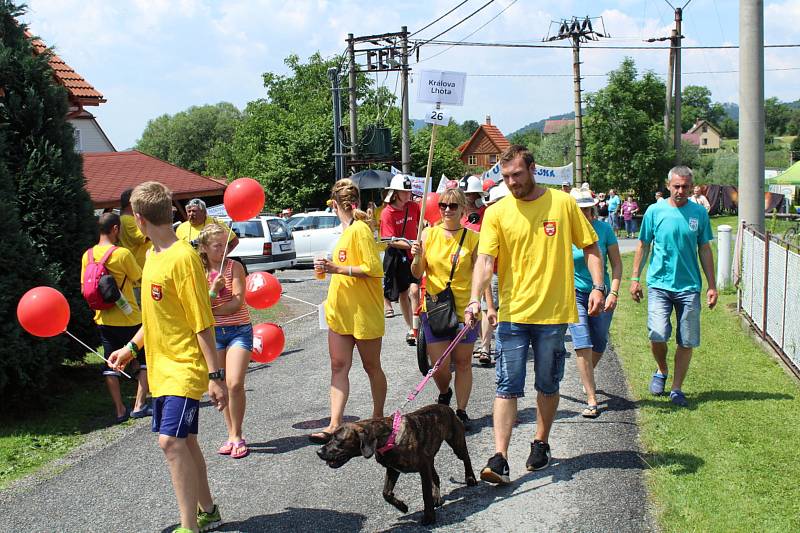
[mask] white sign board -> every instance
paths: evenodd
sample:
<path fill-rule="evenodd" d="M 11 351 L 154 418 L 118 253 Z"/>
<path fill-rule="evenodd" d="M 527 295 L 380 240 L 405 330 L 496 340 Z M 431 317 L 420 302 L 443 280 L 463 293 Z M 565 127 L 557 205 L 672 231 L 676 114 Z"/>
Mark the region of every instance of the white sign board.
<path fill-rule="evenodd" d="M 563 181 L 573 182 L 573 162 L 567 165 L 559 167 L 548 167 L 537 165 L 534 178 L 537 183 L 545 184 L 560 185 Z M 498 163 L 482 175 L 482 180 L 490 179 L 497 183 L 502 180 L 502 176 L 499 163 Z"/>
<path fill-rule="evenodd" d="M 411 176 L 412 195 L 417 196 L 423 196 L 423 192 L 425 180 L 425 177 L 421 177 Z M 428 193 L 432 192 L 432 178 L 428 185 Z"/>
<path fill-rule="evenodd" d="M 421 70 L 417 78 L 418 89 L 417 92 L 417 101 L 427 103 L 459 106 L 463 106 L 464 91 L 466 79 L 466 73 L 461 72 L 443 71 Z"/>
<path fill-rule="evenodd" d="M 448 126 L 451 116 L 448 112 L 441 109 L 433 108 L 426 113 L 425 121 L 426 123 L 435 124 L 443 126 Z"/>

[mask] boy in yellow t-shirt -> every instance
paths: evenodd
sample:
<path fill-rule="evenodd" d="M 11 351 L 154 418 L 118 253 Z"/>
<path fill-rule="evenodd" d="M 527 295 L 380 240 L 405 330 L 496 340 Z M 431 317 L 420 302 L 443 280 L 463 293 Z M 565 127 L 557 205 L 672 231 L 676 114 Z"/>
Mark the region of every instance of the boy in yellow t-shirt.
<path fill-rule="evenodd" d="M 108 361 L 115 369 L 122 369 L 143 344 L 147 346 L 148 377 L 153 397 L 153 431 L 159 433 L 159 444 L 166 457 L 180 511 L 181 525 L 175 532 L 207 530 L 221 523 L 219 511 L 212 498 L 208 484 L 205 461 L 197 441 L 199 401 L 206 389 L 212 403 L 221 411 L 228 401 L 223 373 L 218 367 L 213 329 L 214 324 L 204 271 L 198 255 L 188 243 L 178 239 L 172 228 L 171 191 L 158 182 L 145 182 L 135 188 L 130 199 L 138 228 L 154 243 L 146 261 L 142 279 L 142 311 L 143 325 L 126 347 L 112 353 Z"/>

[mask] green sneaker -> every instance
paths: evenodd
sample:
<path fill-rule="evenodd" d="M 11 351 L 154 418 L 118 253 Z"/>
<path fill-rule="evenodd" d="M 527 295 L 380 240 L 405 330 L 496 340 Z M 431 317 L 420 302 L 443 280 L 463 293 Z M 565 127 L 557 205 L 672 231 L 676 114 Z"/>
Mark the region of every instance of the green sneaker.
<path fill-rule="evenodd" d="M 193 533 L 191 529 L 181 527 L 174 529 L 172 533 Z"/>
<path fill-rule="evenodd" d="M 212 530 L 221 524 L 222 521 L 218 506 L 215 504 L 211 512 L 206 512 L 198 507 L 197 518 L 198 528 L 201 533 Z"/>

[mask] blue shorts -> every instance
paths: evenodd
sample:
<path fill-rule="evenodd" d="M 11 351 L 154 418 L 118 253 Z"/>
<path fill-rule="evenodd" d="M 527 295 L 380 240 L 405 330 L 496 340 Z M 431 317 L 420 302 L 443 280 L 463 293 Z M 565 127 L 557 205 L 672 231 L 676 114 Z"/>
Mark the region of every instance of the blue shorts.
<path fill-rule="evenodd" d="M 241 347 L 250 352 L 253 346 L 253 328 L 251 323 L 232 326 L 215 326 L 216 350 L 223 351 L 235 346 Z"/>
<path fill-rule="evenodd" d="M 506 322 L 499 322 L 497 330 L 496 385 L 496 397 L 507 399 L 523 397 L 525 384 L 528 347 L 532 346 L 534 354 L 535 390 L 546 395 L 558 394 L 560 381 L 563 377 L 566 352 L 564 345 L 565 332 L 567 328 L 566 324 L 545 325 L 541 324 L 525 324 Z"/>
<path fill-rule="evenodd" d="M 700 346 L 700 314 L 701 308 L 700 293 L 691 291 L 675 292 L 648 286 L 648 318 L 647 322 L 649 339 L 653 342 L 667 342 L 671 335 L 672 329 L 671 318 L 672 310 L 675 309 L 678 325 L 676 339 L 679 346 L 689 348 L 694 348 Z"/>
<path fill-rule="evenodd" d="M 167 436 L 181 438 L 185 438 L 190 434 L 198 434 L 199 400 L 176 396 L 162 396 L 153 398 L 152 431 Z"/>
<path fill-rule="evenodd" d="M 601 312 L 601 314 L 593 317 L 588 315 L 588 305 L 589 293 L 575 290 L 579 318 L 579 322 L 569 324 L 569 329 L 572 339 L 573 345 L 576 350 L 589 348 L 594 352 L 602 354 L 607 349 L 609 328 L 613 317 L 613 310 L 608 312 Z"/>
<path fill-rule="evenodd" d="M 427 344 L 442 342 L 450 343 L 464 327 L 464 323 L 459 322 L 458 330 L 454 335 L 447 337 L 438 337 L 433 334 L 427 318 L 427 313 L 420 313 L 420 318 L 425 338 Z M 459 342 L 459 344 L 474 344 L 477 339 L 479 328 L 476 326 L 466 333 Z"/>

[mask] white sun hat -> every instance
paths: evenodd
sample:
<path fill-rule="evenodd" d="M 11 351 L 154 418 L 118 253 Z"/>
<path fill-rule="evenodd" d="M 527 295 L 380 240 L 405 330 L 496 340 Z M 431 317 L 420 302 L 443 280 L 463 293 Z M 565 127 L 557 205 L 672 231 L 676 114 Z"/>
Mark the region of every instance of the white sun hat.
<path fill-rule="evenodd" d="M 492 203 L 496 202 L 506 196 L 509 192 L 508 187 L 503 180 L 489 190 L 489 195 L 488 202 Z"/>
<path fill-rule="evenodd" d="M 483 195 L 485 194 L 480 177 L 472 175 L 473 176 L 466 176 L 459 181 L 459 187 L 466 193 L 477 193 Z"/>
<path fill-rule="evenodd" d="M 395 174 L 392 178 L 389 186 L 384 189 L 389 192 L 384 199 L 384 202 L 391 202 L 393 194 L 393 191 L 412 191 L 411 179 L 410 176 L 403 174 Z"/>
<path fill-rule="evenodd" d="M 598 204 L 600 201 L 593 197 L 590 190 L 581 188 L 573 188 L 570 192 L 570 194 L 575 200 L 577 204 L 580 208 L 591 207 Z"/>

